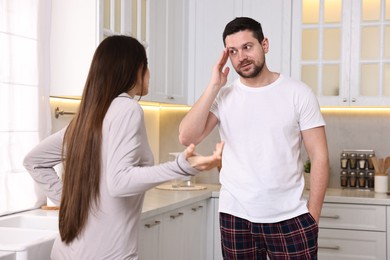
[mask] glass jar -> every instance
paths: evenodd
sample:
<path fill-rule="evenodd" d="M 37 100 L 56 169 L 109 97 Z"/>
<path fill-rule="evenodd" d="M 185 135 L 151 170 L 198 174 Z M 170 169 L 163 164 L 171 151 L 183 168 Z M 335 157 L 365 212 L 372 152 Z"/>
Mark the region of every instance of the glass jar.
<path fill-rule="evenodd" d="M 371 171 L 367 172 L 367 187 L 370 189 L 374 189 L 374 171 Z"/>
<path fill-rule="evenodd" d="M 341 170 L 340 177 L 340 186 L 344 188 L 348 187 L 348 175 L 347 171 L 343 170 L 342 172 Z"/>
<path fill-rule="evenodd" d="M 358 157 L 358 167 L 361 171 L 362 170 L 366 169 L 366 154 L 359 154 Z"/>
<path fill-rule="evenodd" d="M 350 169 L 356 169 L 357 167 L 357 155 L 356 153 L 352 153 L 349 155 L 349 159 Z"/>
<path fill-rule="evenodd" d="M 350 171 L 349 174 L 349 187 L 356 187 L 357 182 L 357 178 L 356 173 L 355 171 Z"/>
<path fill-rule="evenodd" d="M 342 153 L 341 153 L 340 157 L 341 169 L 347 169 L 348 167 L 348 154 L 344 152 Z"/>
<path fill-rule="evenodd" d="M 369 154 L 367 156 L 367 168 L 370 170 L 374 170 L 374 166 L 373 165 L 372 158 L 376 155 L 373 153 Z"/>
<path fill-rule="evenodd" d="M 358 187 L 361 188 L 365 188 L 366 186 L 366 175 L 365 171 L 359 171 L 358 174 Z"/>

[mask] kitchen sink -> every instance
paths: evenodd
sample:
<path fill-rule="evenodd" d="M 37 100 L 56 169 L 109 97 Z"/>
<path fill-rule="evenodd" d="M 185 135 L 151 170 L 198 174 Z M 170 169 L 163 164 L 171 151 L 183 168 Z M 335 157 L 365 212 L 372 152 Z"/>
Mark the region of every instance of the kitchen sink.
<path fill-rule="evenodd" d="M 50 260 L 50 255 L 53 244 L 59 232 L 58 223 L 58 216 L 52 215 L 37 215 L 37 212 L 33 213 L 29 212 L 25 213 L 6 216 L 0 218 L 0 252 L 4 253 L 5 252 L 14 253 L 14 260 L 33 260 L 37 259 L 42 260 Z M 1 256 L 0 254 L 0 259 L 4 259 Z"/>
<path fill-rule="evenodd" d="M 13 215 L 9 216 L 8 216 L 0 218 L 0 227 L 20 228 L 24 229 L 28 229 L 47 230 L 58 231 L 58 217 L 52 216 L 45 216 L 23 215 L 17 215 L 11 216 Z"/>
<path fill-rule="evenodd" d="M 53 230 L 46 230 L 30 229 L 16 228 L 0 227 L 0 251 L 15 252 L 15 260 L 28 260 L 32 259 L 49 260 L 52 247 L 56 236 L 57 236 L 58 232 Z"/>

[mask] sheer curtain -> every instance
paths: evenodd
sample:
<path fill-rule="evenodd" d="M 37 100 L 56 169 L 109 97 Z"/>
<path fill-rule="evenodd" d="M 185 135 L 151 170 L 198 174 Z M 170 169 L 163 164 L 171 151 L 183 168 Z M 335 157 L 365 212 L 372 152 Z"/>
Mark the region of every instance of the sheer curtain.
<path fill-rule="evenodd" d="M 42 193 L 38 190 L 29 174 L 25 170 L 22 164 L 24 155 L 50 133 L 49 80 L 49 44 L 51 0 L 0 0 L 0 215 L 35 208 L 45 203 L 46 199 Z"/>

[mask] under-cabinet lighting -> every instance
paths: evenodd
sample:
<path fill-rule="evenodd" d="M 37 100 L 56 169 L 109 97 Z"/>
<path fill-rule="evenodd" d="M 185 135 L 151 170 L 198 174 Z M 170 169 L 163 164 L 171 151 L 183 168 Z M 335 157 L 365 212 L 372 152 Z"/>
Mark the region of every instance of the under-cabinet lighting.
<path fill-rule="evenodd" d="M 389 114 L 390 116 L 390 107 L 321 107 L 321 111 L 325 114 Z"/>

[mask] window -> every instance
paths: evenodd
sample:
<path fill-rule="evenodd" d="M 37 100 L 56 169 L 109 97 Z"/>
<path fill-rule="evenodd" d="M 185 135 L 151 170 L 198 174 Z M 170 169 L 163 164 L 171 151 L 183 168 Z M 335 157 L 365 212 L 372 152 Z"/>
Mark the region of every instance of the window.
<path fill-rule="evenodd" d="M 50 0 L 0 0 L 0 128 L 0 215 L 7 214 L 40 206 L 46 199 L 36 187 L 33 180 L 22 165 L 25 154 L 30 150 L 50 132 L 50 114 L 48 94 L 49 66 L 49 53 L 48 49 L 49 43 L 50 19 Z"/>

